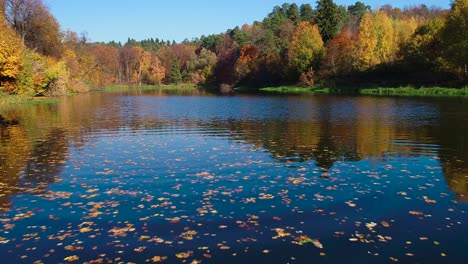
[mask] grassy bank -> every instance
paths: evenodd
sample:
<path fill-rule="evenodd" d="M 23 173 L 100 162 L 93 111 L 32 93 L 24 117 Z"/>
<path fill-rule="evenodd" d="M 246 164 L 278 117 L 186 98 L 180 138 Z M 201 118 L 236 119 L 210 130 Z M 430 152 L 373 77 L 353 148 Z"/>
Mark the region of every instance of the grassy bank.
<path fill-rule="evenodd" d="M 441 96 L 439 97 L 452 96 L 468 96 L 468 88 L 462 88 L 458 89 L 454 88 L 443 88 L 439 87 L 425 88 L 402 87 L 398 88 L 379 88 L 363 89 L 359 90 L 359 94 L 362 95 L 388 96 L 417 96 L 436 97 Z"/>
<path fill-rule="evenodd" d="M 56 103 L 60 102 L 60 100 L 56 98 L 52 97 L 35 97 L 16 95 L 7 95 L 3 93 L 0 93 L 0 107 L 9 105 L 26 104 L 47 104 Z"/>
<path fill-rule="evenodd" d="M 290 86 L 281 86 L 277 87 L 271 87 L 261 88 L 260 91 L 263 92 L 269 93 L 288 94 L 328 94 L 330 93 L 330 89 L 326 88 L 316 87 L 310 87 Z"/>
<path fill-rule="evenodd" d="M 111 86 L 101 89 L 101 91 L 109 92 L 116 91 L 140 90 L 173 90 L 190 89 L 194 89 L 198 88 L 195 85 L 191 84 L 180 84 L 178 85 L 162 85 L 146 86 L 148 85 L 140 86 Z"/>
<path fill-rule="evenodd" d="M 333 89 L 321 87 L 310 87 L 288 86 L 281 86 L 277 87 L 268 87 L 259 89 L 260 92 L 268 93 L 287 94 L 339 94 L 381 96 L 410 96 L 433 97 L 459 97 L 468 96 L 468 88 L 446 88 L 440 87 L 418 88 L 410 87 L 388 88 L 383 87 L 373 88 L 352 88 L 350 87 L 342 89 L 338 88 Z M 242 92 L 244 90 L 238 89 Z"/>

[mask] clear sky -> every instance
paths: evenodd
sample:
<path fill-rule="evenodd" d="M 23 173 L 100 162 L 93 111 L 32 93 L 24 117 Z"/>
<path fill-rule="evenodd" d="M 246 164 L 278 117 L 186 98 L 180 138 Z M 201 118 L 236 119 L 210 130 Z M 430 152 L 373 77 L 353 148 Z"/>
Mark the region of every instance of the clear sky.
<path fill-rule="evenodd" d="M 260 21 L 270 13 L 275 5 L 280 5 L 285 2 L 301 4 L 310 3 L 314 8 L 316 1 L 292 0 L 45 0 L 51 12 L 58 20 L 64 30 L 71 30 L 79 33 L 86 32 L 88 37 L 92 41 L 108 41 L 113 40 L 125 42 L 130 37 L 139 40 L 153 37 L 166 40 L 175 40 L 179 42 L 186 38 L 190 39 L 204 35 L 224 32 L 228 29 L 255 21 Z M 405 7 L 423 4 L 445 8 L 449 8 L 451 0 L 359 0 L 374 8 L 390 3 L 394 7 Z M 341 5 L 349 5 L 354 3 L 358 0 L 335 0 L 334 2 Z"/>

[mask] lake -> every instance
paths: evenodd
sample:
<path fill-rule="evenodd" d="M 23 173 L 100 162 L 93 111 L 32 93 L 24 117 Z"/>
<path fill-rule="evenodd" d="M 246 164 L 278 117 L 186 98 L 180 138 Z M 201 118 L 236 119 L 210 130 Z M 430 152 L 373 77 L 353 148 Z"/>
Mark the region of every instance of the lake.
<path fill-rule="evenodd" d="M 466 263 L 468 258 L 468 100 L 461 98 L 395 98 L 312 96 L 258 96 L 254 95 L 218 96 L 195 90 L 173 91 L 137 91 L 99 92 L 69 96 L 54 104 L 19 105 L 0 110 L 0 257 L 4 263 L 366 263 Z"/>

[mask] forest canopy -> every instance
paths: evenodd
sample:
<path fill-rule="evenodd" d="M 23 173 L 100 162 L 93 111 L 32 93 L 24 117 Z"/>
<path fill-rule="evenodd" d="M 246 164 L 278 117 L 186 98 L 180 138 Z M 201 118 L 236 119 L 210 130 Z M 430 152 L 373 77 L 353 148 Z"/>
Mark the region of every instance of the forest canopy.
<path fill-rule="evenodd" d="M 84 34 L 63 30 L 42 0 L 0 0 L 0 93 L 34 96 L 55 95 L 114 85 L 151 85 L 187 83 L 211 87 L 249 87 L 253 89 L 268 86 L 295 84 L 310 86 L 319 83 L 332 86 L 373 84 L 387 86 L 409 85 L 414 86 L 466 86 L 468 78 L 467 68 L 468 34 L 468 0 L 454 0 L 449 11 L 422 5 L 402 9 L 386 5 L 374 10 L 368 5 L 359 1 L 349 6 L 340 6 L 329 0 L 318 0 L 315 5 L 288 3 L 274 7 L 264 19 L 219 33 L 177 43 L 173 41 L 151 38 L 138 41 L 130 38 L 124 44 L 113 41 L 106 43 L 89 42 Z"/>

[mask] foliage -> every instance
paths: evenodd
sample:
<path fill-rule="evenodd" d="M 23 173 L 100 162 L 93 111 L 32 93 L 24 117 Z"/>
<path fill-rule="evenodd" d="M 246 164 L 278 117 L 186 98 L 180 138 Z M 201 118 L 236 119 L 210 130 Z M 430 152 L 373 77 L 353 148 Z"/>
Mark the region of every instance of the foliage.
<path fill-rule="evenodd" d="M 345 28 L 334 38 L 328 42 L 326 55 L 324 60 L 322 63 L 322 69 L 321 74 L 325 76 L 341 76 L 349 74 L 351 72 L 353 65 L 353 42 L 351 29 Z"/>
<path fill-rule="evenodd" d="M 173 83 L 178 84 L 182 82 L 182 75 L 180 69 L 180 64 L 179 62 L 175 57 L 172 63 L 170 75 L 171 81 Z"/>
<path fill-rule="evenodd" d="M 187 83 L 231 88 L 237 86 L 260 87 L 299 84 L 310 86 L 319 81 L 329 83 L 373 83 L 377 85 L 385 85 L 395 80 L 402 80 L 398 85 L 438 84 L 463 86 L 467 84 L 467 0 L 455 0 L 450 11 L 421 5 L 401 9 L 386 5 L 374 11 L 367 5 L 359 1 L 349 6 L 338 6 L 331 0 L 319 0 L 315 9 L 309 4 L 286 3 L 275 7 L 262 21 L 230 29 L 225 32 L 182 41 L 181 43 L 155 38 L 140 40 L 129 38 L 126 42 L 90 43 L 86 35 L 68 31 L 60 32 L 60 26 L 42 0 L 2 0 L 0 16 L 0 85 L 3 92 L 28 96 L 57 95 L 72 91 L 85 91 L 91 88 L 104 87 L 112 85 L 156 85 L 176 83 Z"/>
<path fill-rule="evenodd" d="M 423 69 L 427 71 L 435 71 L 444 68 L 444 61 L 442 51 L 442 44 L 440 38 L 440 33 L 446 22 L 442 19 L 435 19 L 417 28 L 414 34 L 405 45 L 403 50 L 405 62 L 409 64 L 411 68 L 419 69 Z"/>
<path fill-rule="evenodd" d="M 20 71 L 21 63 L 21 55 L 24 49 L 19 38 L 17 36 L 15 32 L 6 24 L 2 13 L 0 12 L 0 78 L 0 89 L 8 93 L 14 93 L 15 91 L 14 83 Z"/>
<path fill-rule="evenodd" d="M 359 70 L 367 70 L 372 66 L 376 64 L 376 60 L 375 51 L 378 43 L 377 34 L 375 30 L 373 20 L 373 16 L 370 12 L 366 12 L 364 16 L 362 17 L 355 45 L 355 60 L 354 67 Z"/>
<path fill-rule="evenodd" d="M 29 48 L 34 50 L 44 55 L 53 56 L 57 58 L 61 56 L 62 48 L 60 44 L 61 40 L 60 29 L 60 25 L 49 11 L 43 1 L 37 0 L 4 0 L 6 20 L 17 33 L 20 37 L 21 41 Z"/>
<path fill-rule="evenodd" d="M 460 78 L 464 79 L 466 82 L 468 79 L 468 37 L 468 0 L 455 0 L 452 4 L 451 10 L 444 27 L 441 31 L 441 42 L 446 60 L 450 63 L 450 66 L 456 70 Z"/>
<path fill-rule="evenodd" d="M 320 33 L 322 37 L 324 42 L 328 42 L 328 40 L 332 39 L 338 32 L 339 19 L 338 11 L 339 13 L 338 6 L 331 0 L 317 0 L 317 13 L 316 22 L 320 30 Z"/>
<path fill-rule="evenodd" d="M 146 74 L 146 77 L 147 83 L 160 85 L 164 79 L 165 78 L 166 70 L 162 64 L 161 60 L 155 55 L 153 55 L 152 58 L 151 64 Z"/>
<path fill-rule="evenodd" d="M 193 54 L 191 59 L 188 61 L 187 68 L 190 73 L 191 71 L 191 80 L 194 84 L 201 85 L 212 83 L 214 78 L 214 68 L 216 64 L 216 54 L 204 48 L 203 47 L 197 56 L 197 54 Z"/>
<path fill-rule="evenodd" d="M 318 69 L 319 64 L 324 54 L 324 44 L 320 35 L 317 25 L 312 25 L 307 22 L 300 22 L 293 36 L 289 49 L 289 54 L 290 64 L 301 74 L 307 72 L 312 69 Z"/>
<path fill-rule="evenodd" d="M 365 4 L 359 1 L 358 0 L 355 4 L 348 6 L 348 8 L 347 9 L 350 16 L 356 17 L 356 18 L 359 22 L 361 19 L 365 14 L 367 12 L 371 10 L 371 8 L 369 5 L 365 5 Z"/>
<path fill-rule="evenodd" d="M 301 19 L 299 20 L 303 21 L 311 23 L 311 24 L 315 22 L 316 13 L 315 11 L 310 4 L 302 4 L 300 7 L 300 15 Z"/>

